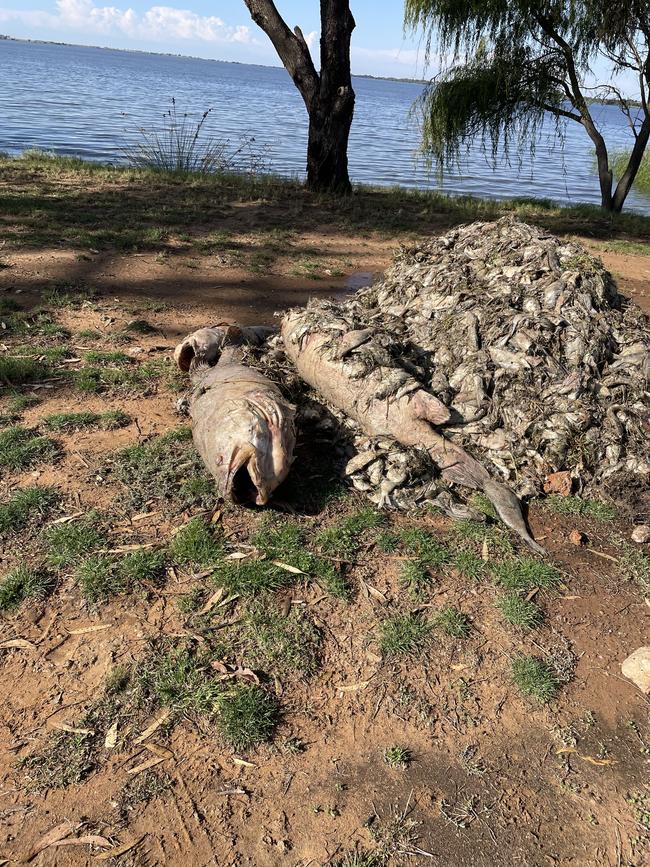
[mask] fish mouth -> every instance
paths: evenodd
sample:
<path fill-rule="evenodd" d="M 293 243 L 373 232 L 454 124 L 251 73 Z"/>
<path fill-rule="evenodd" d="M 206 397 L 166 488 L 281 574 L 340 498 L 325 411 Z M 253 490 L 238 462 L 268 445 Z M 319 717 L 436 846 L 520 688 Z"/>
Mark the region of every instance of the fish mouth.
<path fill-rule="evenodd" d="M 254 505 L 261 506 L 266 505 L 269 499 L 269 493 L 261 483 L 257 461 L 257 455 L 254 449 L 246 449 L 233 456 L 227 481 L 227 489 L 233 502 L 238 505 Z"/>

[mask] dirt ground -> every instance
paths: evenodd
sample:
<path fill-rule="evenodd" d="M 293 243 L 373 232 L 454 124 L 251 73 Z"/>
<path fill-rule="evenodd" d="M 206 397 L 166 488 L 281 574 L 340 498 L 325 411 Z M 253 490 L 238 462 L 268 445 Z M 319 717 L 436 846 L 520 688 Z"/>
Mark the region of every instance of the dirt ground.
<path fill-rule="evenodd" d="M 530 521 L 562 580 L 552 589 L 533 587 L 526 599 L 540 604 L 544 622 L 531 632 L 506 624 L 496 606 L 499 588 L 488 576 L 472 581 L 451 561 L 431 567 L 424 594 L 410 595 L 401 574 L 408 553 L 382 543 L 378 530 L 370 528 L 350 553 L 330 559 L 352 588 L 349 599 L 339 598 L 305 575 L 263 598 L 280 612 L 298 611 L 319 634 L 318 663 L 312 671 L 257 667 L 235 641 L 225 671 L 251 667 L 280 708 L 277 726 L 267 742 L 243 750 L 227 745 L 210 715 L 163 703 L 123 720 L 99 717 L 91 735 L 87 715 L 101 700 L 116 669 L 141 670 L 153 641 L 211 649 L 226 617 L 229 636 L 253 603 L 243 596 L 202 615 L 178 604 L 194 592 L 202 605 L 212 597 L 211 571 L 166 559 L 165 581 L 90 602 L 80 591 L 77 559 L 57 570 L 54 592 L 0 613 L 0 864 L 89 865 L 100 859 L 123 865 L 216 865 L 220 867 L 407 864 L 641 867 L 650 863 L 650 700 L 621 675 L 620 663 L 649 637 L 650 607 L 633 569 L 622 566 L 630 527 L 617 517 L 559 514 L 541 504 L 532 506 Z M 457 222 L 434 214 L 401 228 L 356 229 L 312 208 L 304 219 L 289 202 L 223 200 L 210 220 L 166 228 L 163 206 L 152 218 L 162 228 L 152 249 L 122 249 L 110 242 L 66 240 L 65 228 L 75 223 L 75 204 L 67 198 L 39 242 L 29 235 L 44 209 L 36 202 L 27 222 L 14 176 L 0 176 L 4 245 L 0 251 L 0 301 L 21 308 L 26 324 L 5 327 L 0 352 L 11 357 L 21 345 L 65 348 L 45 377 L 5 390 L 0 405 L 7 426 L 18 424 L 45 434 L 44 419 L 54 413 L 124 411 L 130 421 L 116 430 L 77 429 L 48 432 L 57 441 L 57 458 L 0 470 L 0 502 L 7 503 L 17 489 L 35 485 L 56 487 L 60 500 L 48 515 L 0 538 L 0 576 L 43 557 L 43 532 L 83 520 L 93 509 L 105 517 L 110 555 L 136 549 L 168 551 L 175 532 L 194 516 L 204 517 L 229 555 L 251 557 L 253 533 L 264 525 L 265 514 L 213 504 L 179 505 L 162 494 L 135 504 L 129 484 L 110 470 L 115 451 L 180 427 L 174 404 L 183 384 L 173 375 L 169 358 L 178 339 L 198 326 L 225 320 L 249 324 L 271 323 L 275 314 L 317 295 L 338 297 L 383 271 L 399 243 Z M 650 312 L 650 249 L 645 235 L 613 244 L 600 234 L 579 236 L 616 276 L 621 290 Z M 322 554 L 322 528 L 335 528 L 365 505 L 356 495 L 338 495 L 315 507 L 288 491 L 280 492 L 274 514 L 298 525 L 310 548 Z M 429 617 L 450 606 L 463 613 L 468 629 L 456 637 L 438 628 L 417 653 L 390 655 L 381 643 L 382 623 L 396 613 Z M 151 378 L 84 391 L 74 384 L 91 351 L 126 353 L 130 370 L 157 363 Z M 522 654 L 531 654 L 554 668 L 558 690 L 546 704 L 521 693 L 513 681 L 512 662 Z M 30 760 L 60 750 L 81 749 L 91 737 L 95 746 L 78 782 L 58 786 L 55 773 L 43 784 Z M 381 532 L 424 531 L 452 548 L 459 545 L 452 521 L 424 512 L 412 517 L 387 515 Z M 513 554 L 504 534 L 468 533 L 461 543 L 490 569 Z M 325 478 L 304 440 L 294 472 L 316 494 Z M 71 176 L 29 180 L 50 201 L 53 187 L 72 188 Z M 35 399 L 12 414 L 10 403 L 18 394 Z M 77 752 L 62 753 L 60 780 Z M 393 747 L 402 747 L 404 762 L 390 762 Z M 583 547 L 569 541 L 574 529 L 585 535 Z M 96 212 L 84 224 L 102 228 Z M 81 191 L 93 203 L 93 184 Z"/>

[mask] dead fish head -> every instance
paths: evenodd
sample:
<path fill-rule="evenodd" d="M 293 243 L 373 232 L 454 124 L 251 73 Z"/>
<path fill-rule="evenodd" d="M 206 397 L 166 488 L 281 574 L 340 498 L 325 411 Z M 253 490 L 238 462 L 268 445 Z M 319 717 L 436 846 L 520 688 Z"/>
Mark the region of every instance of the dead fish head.
<path fill-rule="evenodd" d="M 215 447 L 219 457 L 217 463 L 217 479 L 224 495 L 241 505 L 265 505 L 275 490 L 286 478 L 290 470 L 295 443 L 294 410 L 292 406 L 277 399 L 271 401 L 266 393 L 260 392 L 234 404 L 216 435 Z"/>

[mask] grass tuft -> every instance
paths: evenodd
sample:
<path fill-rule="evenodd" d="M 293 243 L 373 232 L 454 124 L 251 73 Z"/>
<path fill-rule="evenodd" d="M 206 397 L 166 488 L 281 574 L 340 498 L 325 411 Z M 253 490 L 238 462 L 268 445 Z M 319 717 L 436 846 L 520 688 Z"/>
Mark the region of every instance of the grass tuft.
<path fill-rule="evenodd" d="M 461 576 L 473 581 L 479 581 L 485 576 L 487 565 L 483 559 L 471 551 L 461 550 L 454 554 L 453 561 L 454 566 Z"/>
<path fill-rule="evenodd" d="M 434 535 L 424 530 L 417 528 L 410 528 L 400 532 L 402 544 L 407 553 L 416 556 L 422 564 L 432 569 L 441 569 L 450 563 L 452 558 L 449 549 Z"/>
<path fill-rule="evenodd" d="M 396 656 L 407 656 L 416 652 L 424 647 L 430 635 L 431 626 L 425 618 L 419 613 L 409 613 L 391 616 L 380 624 L 379 639 L 379 646 L 382 653 L 387 657 Z"/>
<path fill-rule="evenodd" d="M 543 617 L 543 612 L 535 603 L 526 600 L 513 591 L 503 595 L 497 600 L 496 605 L 504 618 L 510 624 L 523 630 L 532 630 L 538 627 L 542 623 Z"/>
<path fill-rule="evenodd" d="M 214 482 L 208 475 L 192 443 L 191 430 L 185 426 L 145 443 L 130 446 L 114 453 L 109 467 L 117 481 L 123 484 L 126 502 L 130 508 L 142 509 L 149 500 L 156 500 L 183 509 L 195 506 L 208 508 L 215 500 Z"/>
<path fill-rule="evenodd" d="M 8 387 L 21 385 L 27 383 L 35 382 L 47 378 L 50 373 L 50 369 L 48 365 L 37 359 L 33 358 L 17 358 L 4 356 L 0 358 L 0 384 Z"/>
<path fill-rule="evenodd" d="M 43 599 L 51 592 L 55 583 L 51 575 L 41 568 L 31 568 L 20 566 L 0 580 L 0 611 L 9 611 L 17 608 L 20 604 L 29 599 Z"/>
<path fill-rule="evenodd" d="M 21 530 L 36 518 L 43 518 L 49 513 L 59 500 L 59 495 L 53 488 L 34 486 L 17 490 L 12 496 L 7 503 L 0 505 L 0 535 L 17 532 Z"/>
<path fill-rule="evenodd" d="M 250 749 L 269 739 L 272 735 L 278 722 L 279 712 L 278 705 L 274 698 L 257 685 L 251 684 L 238 684 L 228 689 L 218 696 L 216 721 L 217 729 L 224 740 L 237 751 Z"/>
<path fill-rule="evenodd" d="M 549 589 L 555 587 L 561 580 L 561 575 L 555 568 L 539 560 L 524 557 L 508 560 L 492 565 L 492 571 L 497 581 L 504 589 L 518 591 L 529 591 L 536 588 L 543 589 Z"/>
<path fill-rule="evenodd" d="M 549 511 L 562 516 L 579 516 L 601 521 L 611 521 L 615 519 L 617 514 L 614 507 L 601 501 L 590 499 L 583 499 L 576 496 L 566 496 L 554 495 L 548 497 L 544 502 L 544 507 Z"/>
<path fill-rule="evenodd" d="M 11 470 L 17 470 L 26 469 L 37 464 L 52 461 L 59 455 L 60 451 L 58 444 L 51 438 L 39 435 L 33 430 L 19 425 L 0 431 L 0 468 Z"/>
<path fill-rule="evenodd" d="M 47 561 L 50 566 L 57 569 L 63 568 L 79 562 L 82 557 L 89 554 L 103 543 L 105 539 L 104 534 L 100 528 L 100 518 L 96 512 L 92 512 L 80 520 L 52 526 L 46 529 L 44 536 L 47 552 Z"/>
<path fill-rule="evenodd" d="M 98 429 L 109 431 L 124 427 L 131 423 L 131 418 L 124 412 L 117 410 L 98 413 L 88 411 L 80 412 L 58 413 L 47 415 L 43 420 L 44 425 L 51 430 L 59 432 L 67 432 L 85 429 Z"/>
<path fill-rule="evenodd" d="M 389 767 L 396 768 L 406 768 L 412 763 L 412 755 L 411 750 L 403 746 L 398 745 L 394 745 L 384 749 L 383 756 L 385 762 Z"/>
<path fill-rule="evenodd" d="M 430 570 L 420 560 L 412 559 L 403 562 L 400 571 L 400 578 L 401 582 L 408 590 L 411 595 L 414 599 L 421 599 L 426 591 L 434 582 Z"/>
<path fill-rule="evenodd" d="M 533 656 L 520 656 L 512 661 L 512 674 L 514 682 L 524 695 L 533 697 L 545 703 L 551 700 L 558 692 L 559 684 L 553 670 L 542 660 Z"/>
<path fill-rule="evenodd" d="M 316 538 L 316 542 L 323 554 L 330 557 L 345 559 L 353 559 L 358 553 L 362 537 L 367 530 L 378 528 L 384 523 L 385 517 L 376 509 L 368 507 L 321 531 Z"/>
<path fill-rule="evenodd" d="M 294 608 L 286 615 L 264 603 L 259 602 L 250 607 L 243 621 L 236 626 L 238 651 L 250 667 L 262 669 L 274 675 L 286 676 L 291 674 L 312 675 L 317 670 L 321 640 L 320 634 L 311 620 Z"/>
<path fill-rule="evenodd" d="M 456 638 L 467 638 L 470 632 L 470 624 L 467 616 L 452 606 L 446 606 L 437 613 L 433 621 L 434 625 L 442 630 L 446 635 Z"/>
<path fill-rule="evenodd" d="M 224 552 L 221 542 L 216 539 L 212 530 L 203 518 L 198 517 L 192 519 L 183 526 L 173 538 L 170 548 L 171 555 L 178 564 L 201 568 L 206 568 L 214 566 L 222 560 Z"/>

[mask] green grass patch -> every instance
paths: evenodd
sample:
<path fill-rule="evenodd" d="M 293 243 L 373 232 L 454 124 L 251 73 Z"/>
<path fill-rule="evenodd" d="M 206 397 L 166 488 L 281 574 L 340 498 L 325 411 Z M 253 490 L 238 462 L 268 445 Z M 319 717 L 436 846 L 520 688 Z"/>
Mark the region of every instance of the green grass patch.
<path fill-rule="evenodd" d="M 453 554 L 453 566 L 461 576 L 473 581 L 479 581 L 485 576 L 487 569 L 487 564 L 481 557 L 477 556 L 474 552 L 466 550 L 460 550 Z"/>
<path fill-rule="evenodd" d="M 7 411 L 11 414 L 21 414 L 26 410 L 40 403 L 40 398 L 34 395 L 15 394 L 7 403 Z"/>
<path fill-rule="evenodd" d="M 46 487 L 32 486 L 17 490 L 6 503 L 0 505 L 0 535 L 18 532 L 36 519 L 42 519 L 47 516 L 59 501 L 59 496 L 55 489 Z"/>
<path fill-rule="evenodd" d="M 467 616 L 453 606 L 446 606 L 434 616 L 433 624 L 448 636 L 455 638 L 467 638 L 470 633 L 470 624 Z"/>
<path fill-rule="evenodd" d="M 9 470 L 20 470 L 29 468 L 37 464 L 54 461 L 60 455 L 60 450 L 56 441 L 46 436 L 39 435 L 35 430 L 18 425 L 0 431 L 0 467 Z"/>
<path fill-rule="evenodd" d="M 623 549 L 620 559 L 620 568 L 623 574 L 626 578 L 639 584 L 644 593 L 650 591 L 650 556 L 639 549 L 626 544 Z"/>
<path fill-rule="evenodd" d="M 32 568 L 21 566 L 12 571 L 0 580 L 0 611 L 7 612 L 19 607 L 25 600 L 36 599 L 43 599 L 51 592 L 56 583 L 53 578 L 44 568 Z"/>
<path fill-rule="evenodd" d="M 425 593 L 435 582 L 428 567 L 419 560 L 415 559 L 403 561 L 400 570 L 400 583 L 405 586 L 413 598 L 417 600 L 423 598 Z"/>
<path fill-rule="evenodd" d="M 635 190 L 650 196 L 650 154 L 647 150 L 643 156 L 636 176 L 633 185 Z M 613 152 L 611 156 L 611 166 L 616 179 L 620 179 L 625 172 L 628 164 L 631 152 L 626 150 L 619 150 Z"/>
<path fill-rule="evenodd" d="M 304 530 L 297 522 L 287 520 L 268 522 L 253 537 L 253 544 L 271 561 L 275 560 L 296 568 L 313 577 L 326 592 L 345 601 L 351 597 L 351 589 L 344 575 L 330 562 L 321 557 L 315 555 L 308 550 Z"/>
<path fill-rule="evenodd" d="M 408 554 L 413 555 L 424 565 L 431 569 L 439 570 L 451 563 L 452 553 L 440 539 L 433 534 L 418 528 L 408 528 L 400 532 L 402 545 Z"/>
<path fill-rule="evenodd" d="M 111 596 L 153 586 L 158 587 L 164 583 L 165 573 L 165 554 L 161 552 L 154 552 L 141 549 L 120 557 L 100 553 L 89 556 L 75 571 L 75 577 L 87 602 L 94 604 L 108 600 Z"/>
<path fill-rule="evenodd" d="M 366 531 L 380 527 L 385 522 L 385 518 L 378 510 L 368 507 L 319 532 L 316 537 L 316 544 L 324 555 L 334 558 L 347 559 L 353 559 L 359 551 L 362 539 Z"/>
<path fill-rule="evenodd" d="M 183 427 L 144 443 L 130 446 L 114 453 L 107 467 L 115 480 L 123 484 L 125 503 L 129 508 L 142 509 L 150 500 L 156 500 L 180 510 L 196 507 L 207 508 L 214 504 L 216 498 L 214 482 L 207 473 L 199 456 L 194 448 L 190 428 Z"/>
<path fill-rule="evenodd" d="M 20 358 L 5 356 L 0 356 L 0 384 L 7 387 L 14 387 L 48 378 L 50 374 L 50 369 L 48 365 L 35 358 Z"/>
<path fill-rule="evenodd" d="M 214 566 L 222 560 L 224 555 L 224 549 L 221 541 L 216 538 L 212 529 L 203 518 L 198 517 L 190 520 L 175 534 L 170 546 L 170 554 L 179 565 L 187 565 L 197 568 L 206 568 Z"/>
<path fill-rule="evenodd" d="M 131 424 L 131 417 L 119 410 L 112 410 L 101 413 L 88 411 L 50 414 L 44 417 L 43 423 L 48 429 L 58 432 L 68 432 L 86 429 L 115 430 Z"/>
<path fill-rule="evenodd" d="M 548 496 L 544 502 L 544 507 L 555 514 L 566 516 L 584 517 L 600 521 L 611 521 L 615 519 L 617 514 L 614 507 L 601 501 L 571 496 L 564 497 L 559 495 Z"/>
<path fill-rule="evenodd" d="M 45 530 L 43 537 L 47 553 L 47 562 L 52 568 L 59 569 L 67 567 L 79 561 L 104 543 L 105 537 L 99 515 L 95 512 L 91 512 L 82 519 L 54 525 Z"/>
<path fill-rule="evenodd" d="M 274 591 L 292 584 L 296 582 L 297 576 L 277 567 L 265 560 L 252 560 L 223 561 L 218 564 L 212 577 L 213 581 L 219 586 L 224 587 L 229 593 L 244 596 L 251 596 Z"/>
<path fill-rule="evenodd" d="M 422 649 L 426 644 L 429 638 L 431 630 L 431 624 L 419 613 L 407 613 L 395 615 L 386 619 L 380 624 L 379 633 L 379 646 L 383 655 L 390 657 L 408 656 Z"/>
<path fill-rule="evenodd" d="M 274 698 L 260 687 L 253 684 L 236 684 L 218 696 L 217 702 L 216 725 L 221 736 L 230 746 L 239 751 L 250 749 L 269 739 L 275 730 L 279 716 L 279 708 Z"/>
<path fill-rule="evenodd" d="M 412 751 L 405 747 L 400 745 L 393 745 L 384 749 L 383 756 L 384 760 L 387 765 L 392 768 L 400 768 L 405 769 L 412 763 Z"/>
<path fill-rule="evenodd" d="M 543 620 L 543 612 L 536 604 L 521 597 L 517 592 L 511 591 L 500 597 L 496 602 L 496 606 L 501 613 L 504 619 L 510 624 L 522 630 L 532 630 L 540 626 Z"/>
<path fill-rule="evenodd" d="M 157 332 L 157 329 L 146 320 L 144 319 L 136 319 L 129 322 L 125 327 L 125 331 L 145 335 L 149 335 Z"/>
<path fill-rule="evenodd" d="M 516 685 L 523 694 L 537 699 L 545 703 L 554 698 L 559 689 L 559 684 L 556 676 L 550 667 L 542 660 L 536 657 L 526 655 L 515 658 L 512 663 L 512 677 Z"/>
<path fill-rule="evenodd" d="M 239 653 L 250 667 L 261 669 L 271 674 L 285 677 L 296 674 L 308 677 L 314 674 L 318 667 L 321 637 L 319 632 L 311 620 L 303 613 L 293 608 L 285 615 L 266 602 L 256 602 L 249 608 L 242 622 L 234 628 L 237 636 L 236 645 Z"/>
<path fill-rule="evenodd" d="M 551 589 L 561 582 L 561 576 L 557 569 L 542 561 L 531 558 L 522 557 L 491 565 L 491 570 L 498 584 L 507 590 L 520 591 L 529 591 L 536 588 L 543 589 Z"/>

